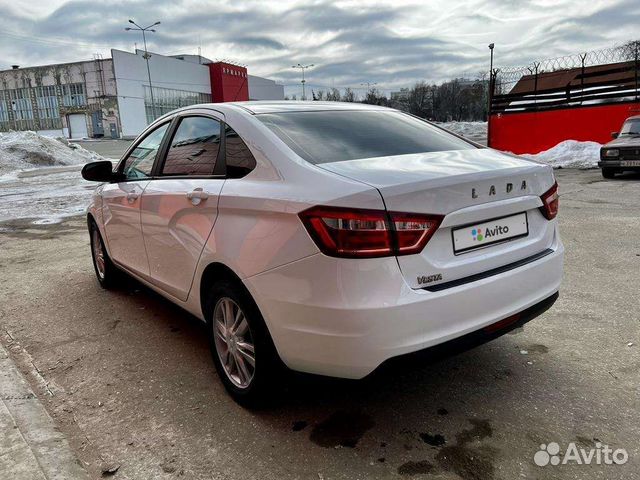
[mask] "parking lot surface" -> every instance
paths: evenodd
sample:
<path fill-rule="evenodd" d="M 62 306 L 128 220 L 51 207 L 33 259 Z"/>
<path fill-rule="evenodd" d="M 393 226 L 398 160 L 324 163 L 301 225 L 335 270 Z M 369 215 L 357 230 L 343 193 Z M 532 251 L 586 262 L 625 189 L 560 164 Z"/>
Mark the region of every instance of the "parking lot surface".
<path fill-rule="evenodd" d="M 524 478 L 619 479 L 640 478 L 640 233 L 640 176 L 631 175 L 605 182 L 598 171 L 559 170 L 557 175 L 561 191 L 560 225 L 566 248 L 565 277 L 560 298 L 552 309 L 523 328 L 463 354 L 426 363 L 408 363 L 383 369 L 360 383 L 299 376 L 290 379 L 288 389 L 272 407 L 261 411 L 245 411 L 225 394 L 211 362 L 204 329 L 198 321 L 132 280 L 113 292 L 101 291 L 94 277 L 84 219 L 76 217 L 55 225 L 34 225 L 25 220 L 0 223 L 0 339 L 43 402 L 92 478 L 99 478 L 106 469 L 114 478 L 265 479 L 363 479 L 381 478 L 504 479 Z M 629 458 L 625 465 L 535 465 L 534 454 L 553 441 L 564 451 L 572 443 L 587 450 L 603 445 L 626 450 Z"/>

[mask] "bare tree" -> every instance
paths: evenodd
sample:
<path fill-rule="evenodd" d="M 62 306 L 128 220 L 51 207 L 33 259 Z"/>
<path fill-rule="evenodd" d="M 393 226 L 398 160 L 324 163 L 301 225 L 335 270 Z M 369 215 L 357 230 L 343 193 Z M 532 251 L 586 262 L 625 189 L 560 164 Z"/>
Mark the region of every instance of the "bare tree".
<path fill-rule="evenodd" d="M 341 99 L 342 101 L 347 102 L 356 102 L 356 96 L 353 90 L 349 87 L 348 86 L 345 90 L 344 94 Z"/>
<path fill-rule="evenodd" d="M 633 40 L 626 43 L 620 47 L 623 53 L 623 58 L 626 60 L 639 62 L 640 58 L 640 40 Z"/>
<path fill-rule="evenodd" d="M 389 104 L 388 98 L 384 95 L 376 88 L 372 86 L 367 92 L 365 98 L 362 102 L 363 103 L 375 105 L 380 105 L 385 106 Z"/>
<path fill-rule="evenodd" d="M 433 109 L 432 103 L 431 88 L 423 81 L 422 81 L 415 84 L 413 88 L 409 92 L 407 96 L 407 108 L 409 112 L 420 117 L 427 118 Z"/>
<path fill-rule="evenodd" d="M 327 92 L 326 96 L 326 100 L 329 101 L 339 101 L 341 100 L 341 96 L 340 91 L 336 88 L 332 88 Z"/>

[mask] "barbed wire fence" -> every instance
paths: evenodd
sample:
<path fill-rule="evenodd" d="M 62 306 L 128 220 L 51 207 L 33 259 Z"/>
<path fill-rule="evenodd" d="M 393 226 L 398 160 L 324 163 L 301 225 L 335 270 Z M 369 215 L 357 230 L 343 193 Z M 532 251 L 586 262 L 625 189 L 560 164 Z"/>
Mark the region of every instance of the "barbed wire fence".
<path fill-rule="evenodd" d="M 538 75 L 542 73 L 559 72 L 571 69 L 625 62 L 639 62 L 640 46 L 640 40 L 633 40 L 620 45 L 602 49 L 535 61 L 528 65 L 514 67 L 496 68 L 491 72 L 494 83 L 494 94 L 507 94 L 523 76 Z"/>

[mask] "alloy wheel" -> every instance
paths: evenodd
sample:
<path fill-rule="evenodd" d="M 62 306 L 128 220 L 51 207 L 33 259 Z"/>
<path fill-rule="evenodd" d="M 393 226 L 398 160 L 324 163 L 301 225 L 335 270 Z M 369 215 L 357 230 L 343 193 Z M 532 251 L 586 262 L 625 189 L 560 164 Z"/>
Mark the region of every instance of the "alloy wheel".
<path fill-rule="evenodd" d="M 222 297 L 215 306 L 212 325 L 217 355 L 228 378 L 238 388 L 245 389 L 250 385 L 255 373 L 255 346 L 251 330 L 244 313 L 237 303 L 228 297 Z"/>
<path fill-rule="evenodd" d="M 92 242 L 93 256 L 96 268 L 98 275 L 101 280 L 105 278 L 106 265 L 105 262 L 105 257 L 101 239 L 99 234 L 97 228 L 94 228 L 92 234 Z"/>

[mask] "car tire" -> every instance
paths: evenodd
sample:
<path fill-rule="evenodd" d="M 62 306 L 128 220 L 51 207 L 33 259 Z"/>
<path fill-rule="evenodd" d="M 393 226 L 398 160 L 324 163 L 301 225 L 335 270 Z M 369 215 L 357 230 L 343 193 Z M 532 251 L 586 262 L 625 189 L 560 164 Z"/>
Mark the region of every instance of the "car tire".
<path fill-rule="evenodd" d="M 236 402 L 248 408 L 259 408 L 271 402 L 280 385 L 284 367 L 278 355 L 261 313 L 247 290 L 236 282 L 221 281 L 214 284 L 209 291 L 207 298 L 206 311 L 207 328 L 212 358 L 219 377 L 227 391 Z"/>
<path fill-rule="evenodd" d="M 613 179 L 615 176 L 615 170 L 611 168 L 603 168 L 602 171 L 602 176 L 607 179 Z"/>
<path fill-rule="evenodd" d="M 116 278 L 118 274 L 118 270 L 110 259 L 98 227 L 94 221 L 91 221 L 90 228 L 90 235 L 91 249 L 93 264 L 97 279 L 101 287 L 107 289 L 113 288 L 116 284 Z"/>

